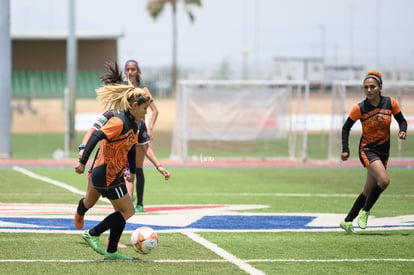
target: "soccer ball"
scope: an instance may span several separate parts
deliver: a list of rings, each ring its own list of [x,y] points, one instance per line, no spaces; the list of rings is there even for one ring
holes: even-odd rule
[[[152,228],[148,227],[139,227],[132,233],[131,238],[131,243],[135,251],[141,254],[148,254],[150,253],[157,247],[158,243],[158,238],[157,234]]]

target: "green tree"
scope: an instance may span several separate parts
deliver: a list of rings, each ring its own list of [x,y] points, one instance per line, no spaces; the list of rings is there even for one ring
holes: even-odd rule
[[[177,80],[178,73],[177,58],[177,6],[178,2],[182,2],[184,6],[185,11],[187,14],[191,22],[194,22],[195,18],[190,8],[193,6],[202,7],[202,0],[150,0],[147,5],[147,9],[151,17],[156,20],[161,13],[162,13],[164,9],[167,4],[171,4],[172,10],[172,29],[173,33],[172,56],[171,81],[172,93],[175,97],[175,92]]]

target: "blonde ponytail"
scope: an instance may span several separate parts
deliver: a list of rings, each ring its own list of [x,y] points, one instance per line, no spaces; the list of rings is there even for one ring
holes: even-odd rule
[[[109,109],[126,111],[130,109],[133,102],[136,101],[140,104],[149,101],[149,98],[141,88],[135,88],[130,82],[129,84],[121,85],[118,84],[106,85],[96,90],[97,95],[97,99],[103,103],[106,109]]]

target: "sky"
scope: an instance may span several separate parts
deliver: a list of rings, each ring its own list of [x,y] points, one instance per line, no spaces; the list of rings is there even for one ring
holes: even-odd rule
[[[413,0],[341,0],[203,0],[203,7],[192,7],[196,22],[191,23],[180,4],[178,10],[178,62],[181,67],[215,69],[225,62],[233,68],[241,68],[246,59],[249,66],[262,70],[271,70],[275,57],[324,57],[327,65],[357,65],[370,69],[405,70],[414,68],[414,5]],[[78,32],[115,33],[123,33],[119,43],[119,60],[122,64],[125,60],[133,58],[139,60],[143,67],[151,67],[170,66],[172,58],[172,19],[170,5],[156,21],[151,18],[146,9],[147,0],[76,0],[76,28]],[[68,28],[68,0],[10,0],[11,14],[11,33],[66,33]],[[248,53],[245,60],[242,52]]]

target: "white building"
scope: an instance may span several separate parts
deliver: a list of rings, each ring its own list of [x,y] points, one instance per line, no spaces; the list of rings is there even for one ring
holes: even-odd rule
[[[273,79],[278,80],[308,80],[312,86],[318,86],[323,85],[325,77],[325,68],[324,62],[322,58],[311,58],[289,57],[275,57],[274,60],[274,70]]]

